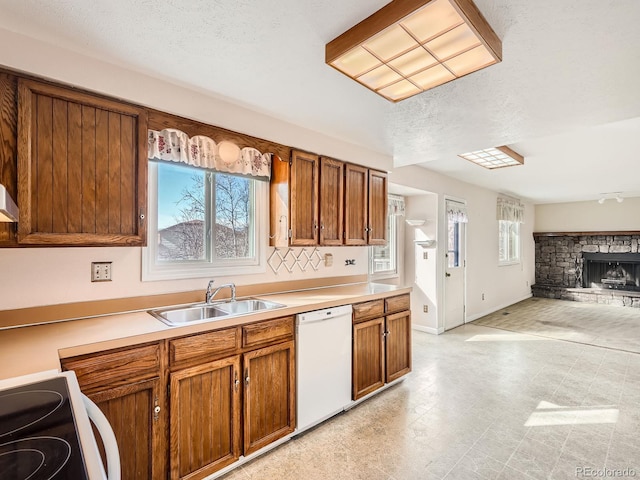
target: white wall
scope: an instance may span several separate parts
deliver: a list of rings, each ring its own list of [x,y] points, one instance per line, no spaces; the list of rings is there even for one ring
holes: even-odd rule
[[[614,199],[607,199],[602,205],[595,201],[554,204],[540,204],[535,207],[535,232],[578,232],[601,231],[640,231],[640,197],[624,198],[623,203],[619,203]]]
[[[521,300],[529,297],[531,293],[530,287],[534,280],[534,252],[533,229],[535,218],[535,210],[532,204],[525,203],[525,222],[521,227],[522,248],[521,261],[518,265],[498,266],[498,227],[496,217],[496,204],[499,193],[465,183],[433,172],[422,173],[419,167],[412,166],[399,168],[391,172],[390,177],[392,182],[432,192],[438,196],[438,225],[445,225],[444,196],[466,200],[470,220],[467,226],[467,249],[466,320],[470,321]],[[442,331],[444,324],[443,311],[443,284],[447,234],[446,228],[437,228],[437,259],[435,280],[437,291],[436,306],[437,316],[427,315],[417,312],[418,304],[413,308],[412,315],[418,318],[414,323],[428,331]],[[427,197],[410,197],[409,203],[412,214],[419,211],[430,212],[433,208]],[[407,281],[413,281],[407,272]],[[430,295],[424,292],[425,299]]]
[[[406,225],[405,256],[405,284],[414,286],[411,298],[412,316],[412,323],[417,326],[422,327],[431,333],[437,333],[438,315],[438,284],[437,269],[440,245],[436,244],[435,248],[424,249],[415,244],[415,240],[438,239],[438,194],[428,194],[406,197],[406,219],[425,220],[425,225],[414,227]],[[428,313],[423,312],[424,305],[428,305]]]
[[[247,109],[238,105],[68,51],[4,30],[0,30],[0,44],[15,47],[0,49],[0,65],[78,86],[172,113],[251,135],[380,169],[393,170],[392,158],[388,155],[343,142]],[[206,279],[152,282],[141,282],[141,248],[121,247],[115,248],[32,248],[0,249],[0,310],[70,302],[204,289]],[[391,171],[390,180],[395,183],[436,193],[425,205],[415,204],[416,210],[432,211],[434,201],[438,206],[438,222],[443,220],[443,195],[450,195],[466,199],[471,217],[468,238],[468,318],[519,300],[529,292],[524,283],[533,281],[533,242],[528,240],[524,244],[523,263],[515,267],[497,267],[497,226],[495,222],[495,201],[498,194],[416,167],[403,167]],[[364,246],[321,249],[334,254],[334,266],[330,268],[321,267],[318,272],[274,274],[268,270],[264,274],[221,278],[220,282],[232,280],[240,285],[324,276],[359,275],[367,272],[367,250]],[[443,253],[437,248],[434,285],[437,293],[429,289],[428,295],[437,297],[434,303],[438,315],[416,316],[416,321],[437,329],[443,322],[440,306]],[[113,261],[113,282],[91,283],[89,278],[91,261]],[[530,240],[533,222],[533,209],[527,205],[527,222],[523,229],[523,238]],[[345,258],[356,258],[356,267],[344,267]],[[437,232],[439,245],[444,245],[444,228]],[[409,248],[406,255],[416,255],[417,250]],[[484,291],[486,301],[478,300]]]

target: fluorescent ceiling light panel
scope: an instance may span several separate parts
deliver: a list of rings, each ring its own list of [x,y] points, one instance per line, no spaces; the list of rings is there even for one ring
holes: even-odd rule
[[[460,157],[488,169],[494,169],[520,165],[524,164],[524,157],[520,155],[506,146],[497,147],[476,151],[458,155]]]
[[[502,61],[502,46],[500,40],[472,1],[468,0],[394,0],[326,45],[326,63],[390,101],[396,102]]]

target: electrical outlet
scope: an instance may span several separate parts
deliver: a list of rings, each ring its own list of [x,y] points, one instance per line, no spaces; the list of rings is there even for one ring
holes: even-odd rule
[[[112,262],[91,262],[91,281],[96,282],[111,281],[112,267]]]
[[[426,305],[423,305],[423,311],[424,313],[428,313],[428,305],[424,304]]]
[[[428,260],[428,252],[423,252],[423,260]]]
[[[486,294],[482,293],[482,298],[483,302],[485,299],[485,295]]]

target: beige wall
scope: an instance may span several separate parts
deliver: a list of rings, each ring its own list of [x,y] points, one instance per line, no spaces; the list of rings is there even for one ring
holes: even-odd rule
[[[640,197],[624,198],[623,203],[619,203],[614,199],[607,199],[602,205],[595,200],[586,202],[578,202],[555,204],[541,204],[535,206],[535,232],[578,232],[601,231],[640,231]]]

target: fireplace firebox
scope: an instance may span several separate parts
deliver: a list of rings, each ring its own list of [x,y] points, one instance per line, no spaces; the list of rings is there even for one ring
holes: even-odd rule
[[[586,288],[595,288],[634,291],[640,291],[640,253],[583,253],[583,262],[582,275],[583,279],[582,286]]]

